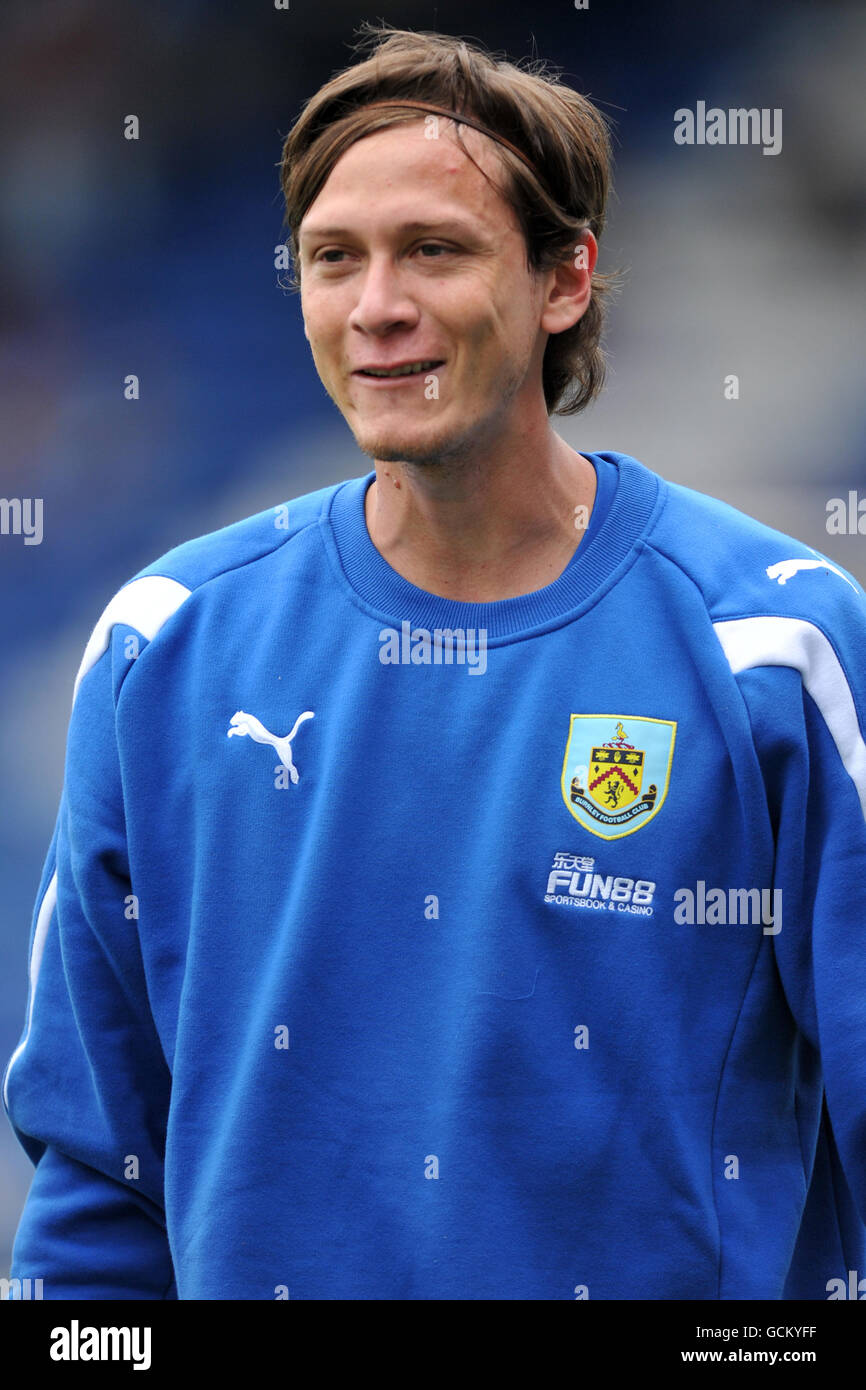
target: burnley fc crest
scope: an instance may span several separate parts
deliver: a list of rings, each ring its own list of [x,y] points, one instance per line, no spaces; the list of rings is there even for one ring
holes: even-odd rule
[[[605,839],[614,839],[633,832],[649,822],[660,809],[667,795],[676,733],[676,722],[644,717],[572,714],[560,785],[566,806],[584,828]]]

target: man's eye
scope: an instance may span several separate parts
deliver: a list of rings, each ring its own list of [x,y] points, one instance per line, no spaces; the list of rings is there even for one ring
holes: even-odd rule
[[[442,254],[450,253],[450,247],[437,243],[422,243],[416,249],[422,253],[422,259],[438,259]],[[340,263],[340,259],[347,254],[344,250],[337,248],[329,248],[321,251],[315,256],[316,262],[335,265]]]

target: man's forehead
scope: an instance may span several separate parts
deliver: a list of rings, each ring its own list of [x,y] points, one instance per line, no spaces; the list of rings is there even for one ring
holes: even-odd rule
[[[469,154],[457,143],[452,122],[439,122],[437,138],[428,138],[424,131],[432,128],[413,121],[377,131],[356,141],[341,155],[302,221],[301,230],[318,229],[320,211],[328,207],[327,222],[332,224],[338,203],[344,203],[346,214],[359,213],[358,194],[363,194],[363,203],[373,209],[377,200],[387,195],[391,202],[407,200],[407,214],[414,210],[423,224],[446,219],[484,221],[501,216],[503,200],[489,181],[491,175],[502,185],[502,167],[497,154],[483,136],[469,128],[461,128]],[[408,182],[425,189],[430,207],[418,208],[417,193],[407,195]]]

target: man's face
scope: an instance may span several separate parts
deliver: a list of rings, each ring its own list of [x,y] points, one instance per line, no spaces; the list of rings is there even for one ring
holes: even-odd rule
[[[470,456],[504,437],[518,435],[531,412],[546,419],[541,384],[541,363],[548,334],[540,328],[544,283],[527,268],[525,242],[514,212],[455,143],[451,122],[439,122],[439,139],[426,139],[423,119],[378,131],[357,141],[341,156],[299,228],[302,313],[315,364],[324,386],[346,419],[361,451],[378,460],[422,463]],[[463,126],[467,148],[487,172],[502,182],[501,166],[488,138]],[[363,368],[425,363],[419,374],[385,379],[363,375]]]

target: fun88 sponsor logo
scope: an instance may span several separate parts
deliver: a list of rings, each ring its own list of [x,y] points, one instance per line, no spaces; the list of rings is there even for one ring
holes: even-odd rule
[[[652,916],[656,883],[649,880],[603,874],[597,871],[594,858],[563,853],[556,853],[549,873],[544,902],[598,912],[623,912],[635,915]]]

